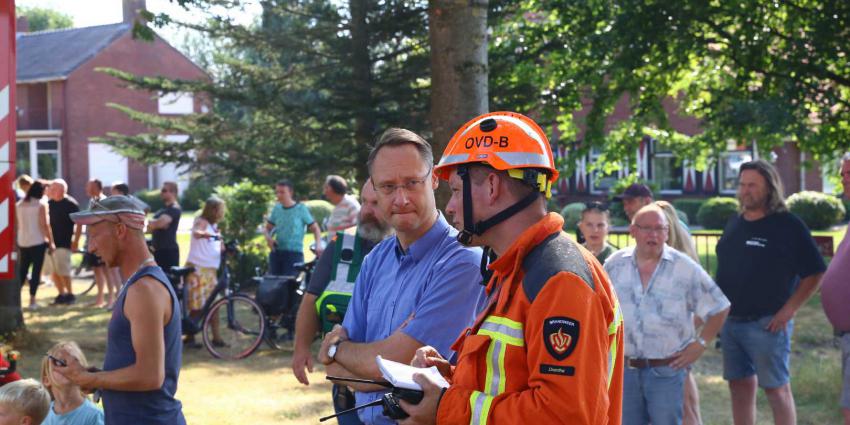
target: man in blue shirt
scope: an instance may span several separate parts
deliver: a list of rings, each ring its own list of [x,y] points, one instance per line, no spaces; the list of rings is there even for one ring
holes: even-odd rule
[[[418,348],[427,345],[433,346],[446,358],[451,357],[451,345],[462,331],[472,322],[484,295],[480,271],[481,249],[461,246],[456,239],[457,232],[436,208],[434,192],[439,182],[433,172],[433,153],[429,144],[413,132],[401,129],[388,129],[369,154],[368,164],[372,181],[378,193],[378,206],[396,232],[396,236],[383,241],[365,258],[342,326],[327,334],[319,351],[319,360],[326,365],[328,375],[382,379],[375,360],[376,356],[408,364]],[[387,390],[382,387],[345,383],[355,388],[357,403],[361,404],[378,399]],[[382,415],[380,406],[359,411],[360,419],[367,424],[390,424],[395,422]]]
[[[303,241],[305,234],[305,229],[309,229],[314,235],[315,241],[321,241],[321,230],[305,205],[296,201],[294,195],[294,186],[290,180],[281,180],[276,184],[275,192],[278,202],[274,206],[266,222],[264,230],[266,241],[270,249],[269,260],[269,275],[295,275],[294,263],[304,262],[303,249]],[[316,257],[320,256],[323,248],[317,242],[316,249]]]

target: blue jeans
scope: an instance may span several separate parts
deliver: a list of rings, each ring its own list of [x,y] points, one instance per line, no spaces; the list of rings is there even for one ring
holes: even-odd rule
[[[296,272],[293,266],[296,263],[304,261],[304,257],[303,252],[276,250],[272,250],[269,255],[269,263],[268,274],[278,276],[295,276]]]
[[[631,368],[627,366],[624,370],[623,411],[623,425],[678,425],[682,423],[684,382],[686,374],[686,369],[674,369],[667,366],[644,368]]]
[[[345,386],[334,384],[332,387],[332,394],[335,413],[352,408],[355,406],[354,394]],[[337,417],[337,421],[339,425],[363,425],[358,416],[356,410]]]
[[[790,382],[790,372],[789,368],[791,341],[791,336],[793,332],[793,320],[789,321],[785,329],[775,333],[770,332],[765,329],[772,319],[773,315],[750,321],[737,321],[731,317],[727,319],[721,331],[721,343],[723,358],[723,377],[727,380],[740,380],[757,374],[758,385],[763,388],[771,389],[780,387]]]

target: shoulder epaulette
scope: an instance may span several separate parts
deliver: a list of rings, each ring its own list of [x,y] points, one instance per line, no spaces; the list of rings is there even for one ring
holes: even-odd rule
[[[523,287],[529,302],[533,302],[537,295],[549,279],[556,274],[563,271],[571,273],[577,276],[593,290],[595,289],[591,272],[587,263],[575,243],[562,232],[558,232],[549,236],[526,256],[523,262],[523,267],[525,274],[523,282]]]

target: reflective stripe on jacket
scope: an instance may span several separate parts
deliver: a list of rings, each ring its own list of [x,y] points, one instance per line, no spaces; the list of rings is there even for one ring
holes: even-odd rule
[[[617,425],[621,424],[623,369],[623,326],[617,298],[606,274],[593,255],[570,239],[561,230],[564,221],[558,214],[548,214],[519,237],[507,252],[491,265],[494,274],[487,288],[491,303],[466,332],[452,346],[458,353],[451,386],[444,394],[438,406],[437,424],[570,424]]]

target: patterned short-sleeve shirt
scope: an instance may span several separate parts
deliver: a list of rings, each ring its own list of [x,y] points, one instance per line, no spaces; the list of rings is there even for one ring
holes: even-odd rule
[[[729,300],[702,267],[686,255],[665,245],[661,258],[645,290],[642,286],[633,247],[622,249],[611,255],[604,264],[616,291],[623,314],[625,329],[625,340],[624,355],[635,358],[663,359],[671,356],[696,339],[693,317],[698,316],[704,321],[730,306]]]

